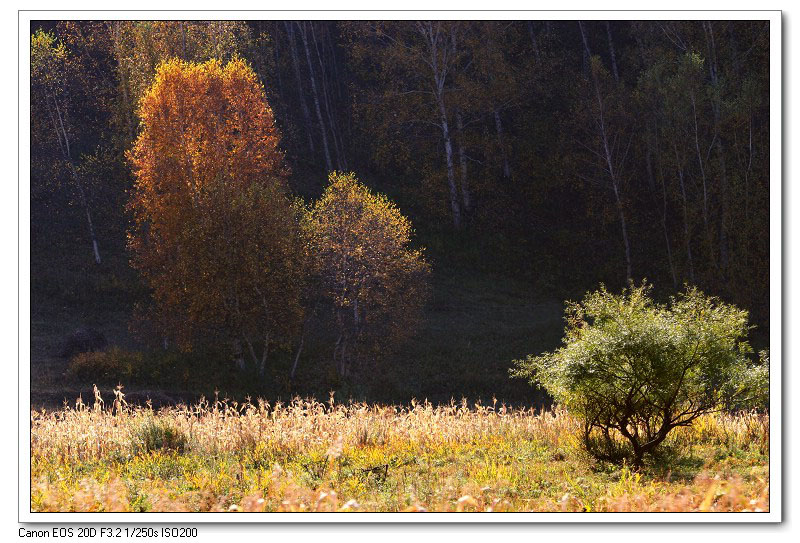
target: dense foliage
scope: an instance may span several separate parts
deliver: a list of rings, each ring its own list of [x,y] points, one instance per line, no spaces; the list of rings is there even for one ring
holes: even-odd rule
[[[769,139],[769,27],[761,21],[602,22],[553,21],[439,22],[153,22],[121,21],[34,24],[33,48],[41,48],[43,26],[64,64],[47,72],[63,81],[70,104],[65,125],[100,245],[117,249],[126,218],[119,208],[127,182],[123,153],[137,137],[136,105],[161,62],[176,57],[186,61],[248,59],[262,81],[284,137],[282,145],[295,172],[290,182],[301,195],[316,197],[324,190],[323,176],[332,170],[354,171],[399,202],[421,231],[440,236],[443,225],[468,228],[474,245],[490,235],[497,249],[481,263],[503,273],[531,275],[552,285],[569,276],[584,290],[602,281],[623,287],[628,277],[649,277],[665,287],[690,282],[748,309],[766,336],[768,323]],[[75,224],[57,235],[86,236],[86,214],[59,204],[76,196],[74,181],[53,187],[52,156],[60,155],[42,94],[34,93],[32,212],[37,226],[51,215]],[[546,270],[524,266],[533,253],[548,264]]]
[[[299,297],[305,267],[298,226],[294,218],[285,180],[288,173],[278,146],[279,137],[258,78],[243,60],[234,60],[224,66],[215,60],[195,65],[176,60],[160,65],[153,84],[141,100],[140,111],[142,130],[130,155],[136,178],[130,206],[135,222],[129,241],[134,267],[141,271],[153,293],[157,321],[164,332],[186,346],[214,334],[233,343],[233,353],[240,365],[244,365],[243,345],[263,373],[270,342],[288,342],[301,317]],[[255,343],[262,342],[262,353],[256,354]]]
[[[310,211],[305,226],[311,245],[310,253],[317,263],[315,269],[320,276],[321,295],[333,308],[338,336],[334,352],[334,360],[341,375],[346,376],[352,364],[364,364],[366,355],[378,356],[380,351],[413,332],[426,298],[430,269],[420,250],[408,249],[412,231],[410,222],[385,196],[373,194],[351,174],[334,173],[330,175],[328,187]]]
[[[648,295],[650,288],[644,284],[615,295],[603,288],[588,294],[582,302],[568,305],[565,345],[556,351],[518,361],[515,373],[545,387],[554,399],[583,419],[583,441],[590,453],[601,459],[618,461],[629,455],[640,466],[644,456],[657,448],[674,428],[691,425],[700,416],[719,409],[738,407],[764,407],[768,393],[768,365],[752,364],[748,356],[752,351],[745,340],[748,330],[747,313],[691,288],[674,298],[666,305],[653,303]]]

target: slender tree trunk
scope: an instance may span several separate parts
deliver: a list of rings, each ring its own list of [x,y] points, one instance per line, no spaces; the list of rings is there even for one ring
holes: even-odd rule
[[[678,289],[678,280],[672,254],[670,240],[667,225],[667,195],[666,184],[663,172],[659,164],[659,176],[661,181],[662,197],[662,203],[663,201],[661,217],[662,229],[664,234],[669,266],[673,283],[673,288]]]
[[[704,161],[702,155],[699,144],[699,132],[697,120],[696,100],[693,92],[689,95],[693,110],[694,130],[694,136],[695,148],[700,168],[703,192],[703,219],[706,232],[708,232],[709,223],[708,214],[708,195]]]
[[[300,342],[298,348],[296,355],[295,355],[291,371],[290,372],[290,382],[293,382],[296,374],[296,370],[298,366],[299,359],[301,355],[303,349],[304,343],[305,329],[301,334]]]
[[[745,219],[749,221],[749,201],[750,197],[749,178],[752,167],[753,155],[753,128],[752,113],[750,113],[748,117],[748,163],[745,172]]]
[[[354,330],[355,330],[354,334],[357,338],[359,332],[361,321],[360,315],[358,307],[358,300],[356,297],[353,301],[353,314]]]
[[[65,128],[63,120],[54,92],[52,98],[56,114],[55,118],[51,112],[50,114],[60,143],[63,137],[63,145],[61,149],[69,168],[78,190],[81,203],[85,213],[89,233],[92,244],[95,263],[99,265],[101,261],[97,239],[94,228],[87,196],[86,195],[82,180],[79,175],[72,158],[68,134]],[[58,121],[56,125],[56,116]]]
[[[321,135],[323,143],[323,147],[327,170],[329,172],[333,170],[328,143],[326,128],[322,115],[320,105],[319,95],[317,88],[313,65],[310,54],[305,23],[301,24],[297,23],[299,28],[305,52],[308,67],[317,119],[319,123]]]
[[[626,273],[626,278],[629,283],[632,279],[632,271],[630,249],[624,209],[619,192],[617,183],[613,181],[612,185],[621,226],[622,235],[625,255]]]
[[[336,90],[336,95],[341,102],[343,98],[342,96],[341,85],[342,81],[339,70],[336,52],[334,46],[334,42],[332,37],[332,33],[329,28],[325,36],[326,38],[323,42],[323,50],[327,47],[328,58],[333,71],[333,76],[336,83],[334,86]]]
[[[277,81],[277,93],[278,97],[282,97],[284,94],[280,65],[280,49],[279,45],[280,41],[278,38],[278,23],[274,21],[273,26],[274,27],[273,34],[273,40],[274,45],[273,50],[273,54],[275,65],[275,73]]]
[[[659,177],[661,182],[662,204],[661,222],[665,240],[669,266],[673,282],[673,287],[678,288],[677,277],[672,255],[671,247],[667,225],[667,197],[666,186],[663,171],[659,160]],[[650,128],[648,125],[646,139],[647,139],[646,152],[646,167],[651,194],[654,194],[656,189],[655,184],[652,162],[652,149],[653,145]]]
[[[719,234],[719,255],[720,267],[724,277],[728,269],[729,257],[728,253],[729,247],[727,228],[728,212],[729,202],[727,172],[726,164],[723,145],[720,137],[718,137],[716,146],[718,150],[721,171],[720,188],[720,205]]]
[[[117,63],[117,69],[120,80],[120,86],[122,93],[125,122],[128,130],[129,143],[135,141],[134,116],[134,109],[129,96],[129,86],[127,74],[127,70],[124,66],[120,34],[122,31],[122,22],[116,20],[110,24],[110,31],[114,47],[114,53]]]
[[[75,167],[70,158],[70,168],[78,189],[81,202],[86,216],[89,234],[92,243],[94,258],[97,265],[101,264],[101,257],[99,251],[98,242],[96,237],[90,210],[83,185],[83,184],[77,173],[77,172]]]
[[[716,245],[711,228],[709,216],[709,203],[708,184],[705,164],[699,144],[699,131],[697,117],[697,107],[694,92],[690,92],[690,100],[692,105],[693,111],[695,149],[700,167],[703,191],[703,222],[705,238],[705,245],[708,251],[710,260],[716,270],[721,275],[720,263],[715,256],[714,251]],[[712,141],[712,145],[719,143],[715,128],[715,133]],[[723,171],[722,188],[726,183],[725,176]]]
[[[349,366],[349,362],[347,358],[347,339],[345,338],[342,343],[340,351],[341,363],[341,376],[346,379],[348,375],[349,371],[348,372]]]
[[[323,93],[323,99],[331,131],[336,157],[337,167],[341,172],[344,168],[342,157],[343,154],[340,148],[338,129],[335,116],[332,109],[328,89],[328,80],[325,67],[315,34],[313,21],[311,24],[310,22],[312,39],[320,68],[321,78],[321,86]]]
[[[345,141],[348,141],[351,133],[351,122],[352,116],[347,112],[348,104],[346,97],[346,93],[342,90],[345,85],[344,78],[346,75],[346,65],[340,70],[331,30],[329,28],[323,43],[323,49],[327,46],[329,62],[333,70],[335,97],[340,105],[345,108],[345,119],[347,120],[346,131],[347,138],[342,137],[343,129],[336,120],[336,129],[339,135],[340,145],[342,153],[341,159],[345,170],[348,168],[347,153]]]
[[[720,163],[720,215],[718,231],[719,245],[719,266],[723,275],[725,274],[728,266],[728,241],[727,234],[728,194],[728,183],[725,156],[720,127],[721,121],[721,101],[719,83],[719,73],[712,21],[708,21],[704,26],[710,59],[709,66],[711,81],[714,91],[712,95],[712,106],[714,117],[714,129],[716,146]]]
[[[651,193],[654,193],[656,189],[653,171],[652,162],[652,148],[653,146],[651,134],[650,125],[648,124],[646,132],[646,148],[645,161],[646,169],[648,177],[648,181]]]
[[[510,167],[505,147],[502,123],[498,109],[494,109],[493,115],[494,115],[495,126],[497,134],[498,143],[500,150],[503,163],[503,174],[504,178],[509,179],[511,176]]]
[[[446,110],[443,100],[439,99],[440,117],[440,124],[444,143],[450,199],[451,208],[453,216],[454,227],[459,230],[462,225],[462,221],[461,212],[455,178],[453,159],[453,151]]]
[[[264,347],[262,352],[262,356],[259,365],[259,375],[263,377],[265,373],[266,363],[269,353],[269,349],[270,335],[268,331],[265,335],[264,343]]]
[[[591,69],[590,65],[591,51],[588,41],[583,23],[583,21],[578,21],[579,28],[582,40],[584,45],[583,56],[583,68],[584,74],[588,76]]]
[[[594,70],[591,70],[598,107],[598,123],[607,169],[611,182],[611,186],[614,196],[620,222],[622,236],[625,256],[626,278],[629,283],[632,279],[632,271],[630,247],[624,210],[624,206],[620,194],[620,181],[615,167],[608,136],[605,120],[604,106],[600,91],[599,81]],[[587,40],[582,22],[579,20],[579,26],[587,55],[591,56]]]
[[[255,349],[251,341],[242,333],[242,336],[250,354],[254,365],[258,365],[259,361],[255,351]]]
[[[471,203],[469,187],[467,158],[465,150],[463,118],[459,110],[456,115],[458,134],[458,149],[461,174],[461,190],[464,213],[469,216],[471,209]]]
[[[539,47],[532,21],[528,21],[527,25],[534,54],[535,58],[537,62],[539,61],[541,56]]]
[[[241,339],[236,338],[232,340],[233,357],[235,365],[242,372],[246,367]]]
[[[606,21],[605,25],[606,27],[608,40],[609,50],[611,61],[613,74],[614,78],[617,83],[619,82],[619,76],[618,72],[616,56],[612,38],[612,35],[609,21]]]
[[[337,368],[338,373],[341,375],[341,369],[340,364],[337,360],[337,354],[339,350],[342,340],[342,333],[340,333],[334,346],[333,355],[333,360],[334,364]]]
[[[686,250],[689,269],[689,278],[691,283],[695,285],[693,257],[692,257],[690,232],[688,218],[688,204],[683,171],[679,158],[676,145],[673,141],[673,145],[676,161],[676,165],[681,192],[682,200],[684,232]]]
[[[455,229],[461,229],[462,225],[461,211],[455,177],[452,141],[448,121],[447,111],[444,100],[445,81],[447,73],[446,65],[440,66],[439,51],[440,53],[439,30],[434,31],[432,23],[428,22],[419,24],[420,31],[428,42],[430,49],[430,65],[432,72],[436,103],[438,107],[440,116],[440,126],[442,133],[445,152],[450,201]]]
[[[303,89],[302,79],[293,27],[289,21],[283,21],[287,32],[296,80],[298,92],[298,98],[300,102],[304,120],[310,153],[314,154],[315,151],[312,133],[310,114],[305,97],[305,93]]]
[[[675,266],[673,260],[671,249],[670,241],[668,232],[666,220],[666,199],[661,221],[662,223],[662,228],[665,240],[666,247],[668,259],[668,263],[670,270],[673,286],[676,290],[678,287],[678,283]]]

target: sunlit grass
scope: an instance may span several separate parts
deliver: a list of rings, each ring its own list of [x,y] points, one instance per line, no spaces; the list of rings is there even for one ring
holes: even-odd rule
[[[769,416],[752,413],[709,415],[672,434],[662,456],[639,472],[591,461],[579,448],[580,423],[564,411],[511,410],[502,405],[458,404],[439,406],[416,402],[407,407],[296,400],[290,404],[211,401],[159,410],[127,407],[121,394],[111,403],[103,404],[98,392],[93,407],[80,403],[54,412],[31,411],[31,500],[35,511],[610,511],[767,511],[769,502],[768,471]]]

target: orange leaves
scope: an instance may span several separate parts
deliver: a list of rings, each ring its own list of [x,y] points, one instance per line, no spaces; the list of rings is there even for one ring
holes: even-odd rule
[[[159,65],[154,85],[143,95],[139,111],[144,128],[132,153],[133,166],[141,170],[150,167],[178,169],[180,179],[196,190],[200,183],[213,183],[228,174],[235,174],[240,183],[248,183],[268,172],[270,176],[285,177],[286,173],[278,146],[279,140],[271,111],[266,103],[263,90],[249,66],[243,60],[234,60],[223,67],[218,61],[213,60],[200,64],[192,64],[175,59]],[[146,147],[151,147],[158,153],[145,153]]]
[[[288,172],[278,146],[279,137],[262,88],[254,72],[243,60],[235,59],[223,66],[217,59],[197,64],[174,59],[159,65],[154,82],[139,102],[142,130],[129,156],[136,178],[130,206],[136,222],[129,238],[134,264],[147,278],[166,329],[187,340],[201,332],[205,338],[209,330],[244,339],[282,336],[298,319],[300,281],[294,279],[301,271],[298,229],[291,210],[286,183]]]

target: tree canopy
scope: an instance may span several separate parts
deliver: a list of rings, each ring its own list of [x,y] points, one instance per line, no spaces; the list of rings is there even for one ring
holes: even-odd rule
[[[354,174],[332,172],[324,194],[312,207],[305,222],[312,257],[316,262],[315,270],[320,274],[322,294],[332,305],[339,334],[334,354],[341,375],[345,376],[352,371],[352,365],[364,363],[365,348],[372,349],[371,354],[376,355],[375,349],[385,348],[412,332],[426,299],[430,269],[420,249],[409,248],[412,231],[410,222],[386,196],[374,194],[356,179]]]
[[[264,367],[270,342],[285,342],[301,317],[299,299],[303,270],[303,252],[286,185],[288,172],[279,146],[279,136],[261,84],[246,62],[237,58],[224,65],[214,59],[200,64],[174,60],[160,64],[153,84],[143,97],[139,108],[142,130],[129,156],[136,176],[130,208],[135,221],[129,237],[133,265],[140,270],[152,290],[159,321],[165,329],[186,346],[216,330],[222,330],[234,344],[234,354],[242,361],[240,347],[246,345],[253,360]],[[260,341],[263,354],[257,357],[254,344]]]

